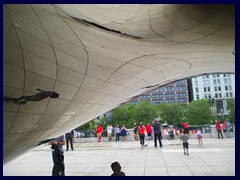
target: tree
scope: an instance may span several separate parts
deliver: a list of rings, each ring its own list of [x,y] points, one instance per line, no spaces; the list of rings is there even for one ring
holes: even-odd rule
[[[161,119],[162,117],[163,122],[167,122],[165,123],[170,124],[176,125],[181,122],[181,121],[184,117],[184,112],[186,112],[187,107],[184,106],[179,104],[173,104],[165,103],[161,103],[158,108],[159,108],[160,114]]]
[[[146,125],[146,124],[151,123],[152,123],[153,119],[157,117],[157,110],[158,110],[156,105],[151,104],[147,101],[141,101],[141,102],[137,104],[133,112],[133,119],[138,125],[141,122]]]
[[[228,117],[228,118],[233,125],[235,122],[235,99],[228,99],[227,102],[227,109],[228,109],[230,113]]]
[[[187,122],[190,124],[198,125],[211,124],[211,119],[212,119],[209,113],[209,107],[211,106],[208,101],[207,99],[202,99],[200,100],[196,100],[189,103],[189,110],[186,116],[187,116]]]

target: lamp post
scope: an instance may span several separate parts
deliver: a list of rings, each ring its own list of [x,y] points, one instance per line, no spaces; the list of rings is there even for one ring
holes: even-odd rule
[[[212,120],[213,122],[211,123],[214,123],[214,107],[215,99],[210,96],[209,99],[209,103],[211,103],[211,107],[208,109],[210,109],[209,112],[210,112],[212,116]]]

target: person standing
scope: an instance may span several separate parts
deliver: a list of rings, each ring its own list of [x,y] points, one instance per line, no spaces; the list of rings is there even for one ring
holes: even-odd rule
[[[157,145],[157,138],[159,141],[160,148],[164,147],[162,146],[161,137],[161,132],[162,134],[161,129],[161,124],[155,119],[153,124],[152,125],[152,126],[154,130],[154,146],[156,149]]]
[[[121,130],[120,129],[118,124],[115,128],[115,131],[116,141],[119,141],[120,133]]]
[[[215,126],[218,133],[218,138],[220,138],[220,134],[223,139],[222,130],[221,132],[221,127],[220,120],[217,120],[216,125]]]
[[[224,121],[222,125],[223,129],[223,132],[226,133],[227,132],[226,129],[226,121]]]
[[[141,148],[144,148],[144,144],[145,132],[146,129],[142,122],[140,122],[140,126],[138,128],[138,132],[140,139]]]
[[[184,155],[189,155],[189,150],[188,152],[189,146],[188,142],[189,136],[185,130],[184,133],[180,136],[180,140],[183,141],[183,145]]]
[[[120,131],[121,135],[123,138],[123,140],[127,140],[126,139],[127,134],[125,126],[123,125]]]
[[[52,148],[52,155],[53,163],[52,176],[65,176],[65,171],[64,158],[64,154],[63,145],[65,145],[64,136],[65,135],[62,135],[58,137],[49,142],[48,144],[52,145],[51,150]]]
[[[227,118],[226,123],[227,137],[230,138],[231,137],[230,132],[230,122]]]
[[[147,137],[149,140],[152,139],[152,127],[149,122],[146,126],[147,136]]]
[[[188,123],[184,121],[182,125],[184,130],[184,133],[185,131],[188,135],[189,133],[189,128]]]
[[[134,121],[133,126],[134,126],[133,129],[133,135],[135,140],[139,140],[138,133],[138,127]]]
[[[112,137],[113,126],[112,128],[111,124],[109,124],[106,130],[107,130],[108,140],[109,141],[113,140],[112,139],[111,137]]]
[[[96,128],[96,133],[98,138],[98,142],[102,142],[101,141],[102,127],[99,122]]]
[[[73,146],[73,137],[72,132],[69,132],[65,134],[66,142],[66,151],[70,150],[69,149],[69,143],[70,141],[71,150],[74,151]]]

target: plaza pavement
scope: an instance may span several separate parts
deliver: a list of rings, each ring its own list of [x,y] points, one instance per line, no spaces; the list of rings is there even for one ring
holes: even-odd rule
[[[149,145],[145,148],[141,150],[139,141],[124,141],[117,142],[113,141],[109,142],[81,142],[81,139],[74,143],[74,151],[69,151],[65,152],[65,170],[66,176],[109,176],[113,173],[110,166],[113,161],[119,161],[122,167],[122,171],[128,176],[235,176],[235,138],[228,139],[208,138],[203,138],[203,145],[199,145],[196,139],[189,139],[190,152],[189,156],[183,155],[182,143],[179,139],[171,140],[163,139],[162,141],[164,148],[153,148],[153,141],[145,141]],[[53,164],[51,154],[51,150],[49,145],[41,145],[31,150],[20,157],[8,163],[3,166],[3,176],[51,176],[51,172]]]

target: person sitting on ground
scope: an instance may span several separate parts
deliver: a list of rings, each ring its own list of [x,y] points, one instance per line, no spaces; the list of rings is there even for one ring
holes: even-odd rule
[[[120,166],[119,162],[115,161],[117,162],[112,163],[111,166],[111,167],[114,173],[110,176],[126,176],[125,173],[121,171],[121,164]]]

